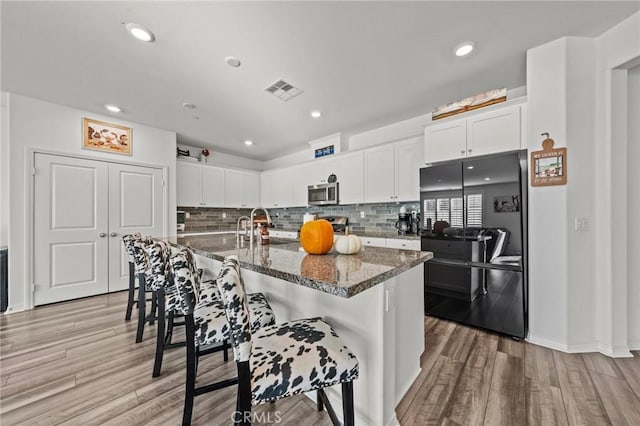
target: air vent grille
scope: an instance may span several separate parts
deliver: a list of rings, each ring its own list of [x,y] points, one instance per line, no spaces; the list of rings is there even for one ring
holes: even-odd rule
[[[304,91],[287,82],[281,79],[280,79],[263,89],[276,97],[284,101],[288,101],[301,94]]]

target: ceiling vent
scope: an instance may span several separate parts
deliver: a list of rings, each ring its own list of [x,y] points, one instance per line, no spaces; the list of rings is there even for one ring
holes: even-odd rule
[[[301,94],[304,91],[281,79],[280,79],[275,82],[264,89],[266,91],[270,93],[276,97],[284,101],[288,101]]]

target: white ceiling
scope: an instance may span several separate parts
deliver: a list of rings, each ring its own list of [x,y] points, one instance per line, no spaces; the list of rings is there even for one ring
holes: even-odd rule
[[[494,88],[515,88],[525,84],[525,50],[565,35],[596,36],[638,10],[640,2],[538,2],[187,2],[6,2],[2,0],[2,89],[106,115],[103,104],[112,103],[122,107],[121,119],[176,131],[180,142],[263,160],[307,148],[310,140],[338,132],[349,134],[430,112],[432,107]],[[304,90],[303,94],[285,103],[262,90],[280,77]],[[153,30],[157,39],[152,45],[133,40],[124,29],[125,22],[137,22]],[[453,47],[465,39],[477,42],[477,51],[470,58],[454,58]],[[231,54],[243,60],[241,68],[230,68],[223,59]],[[308,116],[312,109],[321,109],[324,117],[316,121]],[[196,111],[182,108],[183,101],[196,104]],[[248,149],[242,142],[251,138],[256,144]]]

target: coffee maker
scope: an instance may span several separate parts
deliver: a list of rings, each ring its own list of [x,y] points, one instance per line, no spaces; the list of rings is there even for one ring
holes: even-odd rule
[[[399,213],[398,217],[398,221],[396,221],[395,226],[398,231],[398,234],[403,235],[404,235],[411,232],[411,215],[406,213]]]

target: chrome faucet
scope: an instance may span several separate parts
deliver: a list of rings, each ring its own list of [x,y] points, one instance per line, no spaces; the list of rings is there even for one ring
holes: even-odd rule
[[[262,210],[266,214],[267,222],[268,225],[271,225],[272,223],[270,216],[266,208],[260,207],[256,207],[251,211],[250,216],[250,228],[252,235],[251,233],[250,242],[250,251],[253,256],[253,243],[254,239],[253,232],[254,230],[253,226],[255,213],[257,210]],[[257,235],[255,237],[257,244],[257,239],[261,236]]]
[[[247,216],[240,216],[237,221],[236,238],[237,248],[240,248],[240,224],[243,220],[245,221],[249,221],[250,223],[251,219]],[[248,229],[246,223],[245,223],[243,239],[246,237],[247,231]],[[248,226],[251,227],[251,225]]]

